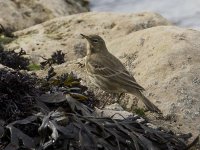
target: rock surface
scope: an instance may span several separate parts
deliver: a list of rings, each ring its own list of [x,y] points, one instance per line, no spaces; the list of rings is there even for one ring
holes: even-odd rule
[[[67,60],[76,60],[77,58],[81,58],[85,56],[86,46],[86,42],[81,39],[80,33],[90,34],[94,33],[103,35],[107,42],[120,37],[125,36],[133,32],[159,25],[167,25],[170,23],[165,19],[160,16],[160,15],[152,13],[128,14],[102,13],[84,13],[76,15],[72,15],[51,20],[43,23],[15,33],[19,38],[10,44],[8,48],[15,49],[22,47],[29,53],[34,60],[38,61],[38,56],[49,57],[53,51],[58,50],[62,50],[67,53]]]
[[[6,46],[11,49],[15,49],[24,48],[27,52],[31,54],[31,58],[38,62],[38,55],[49,57],[53,51],[60,49],[67,53],[66,63],[55,67],[55,71],[60,74],[65,72],[74,71],[83,79],[83,83],[92,87],[85,72],[85,68],[81,68],[77,62],[84,62],[83,58],[85,54],[86,44],[86,40],[81,39],[79,34],[83,33],[87,34],[94,33],[101,35],[106,41],[108,49],[124,63],[129,71],[134,75],[139,84],[147,90],[143,93],[154,103],[159,107],[166,117],[164,119],[160,119],[153,114],[147,113],[146,115],[159,125],[160,124],[164,125],[168,128],[185,132],[191,132],[197,135],[200,131],[199,121],[200,119],[200,68],[200,32],[193,30],[180,28],[173,26],[169,26],[170,23],[160,16],[156,14],[149,13],[131,14],[94,13],[87,13],[83,14],[75,15],[55,19],[33,27],[14,33],[20,37]],[[132,96],[127,94],[121,102],[122,106],[129,110],[133,110],[135,101]],[[44,76],[44,71],[37,71],[38,76]],[[99,91],[95,89],[96,93]]]
[[[98,116],[99,117],[112,117],[114,119],[122,119],[127,118],[134,115],[132,114],[134,113],[131,113],[127,111],[122,110],[118,111],[120,110],[115,110],[101,109],[95,108],[95,112]]]
[[[0,0],[0,9],[1,7],[0,14],[0,24],[1,24],[6,27],[13,28],[14,30],[18,30],[26,28],[43,22],[56,17],[64,16],[79,13],[88,11],[89,9],[87,0],[75,0],[77,1],[71,0],[48,0],[48,2],[45,0]]]

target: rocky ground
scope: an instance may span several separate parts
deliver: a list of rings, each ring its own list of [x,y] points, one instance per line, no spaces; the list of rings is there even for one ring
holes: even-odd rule
[[[85,40],[81,38],[80,33],[89,34],[97,34],[102,36],[105,40],[109,51],[121,60],[127,68],[135,77],[139,84],[147,90],[143,93],[162,110],[163,116],[144,111],[146,117],[157,126],[161,126],[172,130],[176,132],[192,133],[195,138],[200,132],[199,122],[200,118],[200,64],[199,60],[200,56],[200,31],[172,26],[170,22],[158,14],[148,12],[135,14],[96,13],[92,12],[73,15],[57,18],[29,28],[15,32],[17,38],[6,45],[7,49],[19,51],[22,47],[29,55],[33,63],[38,64],[43,60],[41,56],[46,58],[50,57],[53,52],[57,50],[61,50],[66,53],[65,57],[66,63],[54,66],[57,73],[60,74],[72,71],[82,78],[82,82],[95,92],[100,101],[107,99],[111,103],[115,103],[107,94],[96,88],[90,82],[84,68],[81,64],[84,64],[84,60],[87,45]],[[135,112],[137,105],[143,107],[134,96],[127,94],[121,98],[120,105],[126,110],[130,112]],[[41,78],[47,70],[35,71]]]
[[[4,27],[8,27],[11,28],[15,30],[20,30],[43,22],[53,18],[79,13],[83,12],[87,12],[89,10],[88,1],[86,0],[75,0],[77,1],[69,0],[58,0],[56,1],[52,0],[48,0],[48,2],[45,0],[36,0],[38,1],[32,0],[28,0],[30,1],[24,0],[9,0],[3,1],[5,0],[0,0],[0,9],[1,7],[0,14],[0,25],[1,23]]]

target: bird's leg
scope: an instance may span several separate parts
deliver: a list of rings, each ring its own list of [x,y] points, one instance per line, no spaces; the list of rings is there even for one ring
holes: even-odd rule
[[[109,93],[109,97],[107,97],[107,98],[103,104],[101,108],[103,108],[109,103],[107,102],[111,100],[113,104],[114,101],[115,102],[119,103],[120,101],[121,96],[125,93],[119,93],[121,94],[117,93]]]
[[[120,103],[120,100],[124,93],[113,93],[113,97],[115,100],[115,102]]]
[[[110,94],[104,91],[104,100],[105,100],[100,108],[102,109],[107,105],[110,100]],[[106,97],[106,98],[105,99],[105,97]]]
[[[121,98],[124,94],[125,93],[120,93],[118,98],[118,102],[119,102]]]
[[[110,94],[111,96],[112,102],[117,102],[118,101],[117,96],[118,98],[118,94],[116,93],[112,93]]]

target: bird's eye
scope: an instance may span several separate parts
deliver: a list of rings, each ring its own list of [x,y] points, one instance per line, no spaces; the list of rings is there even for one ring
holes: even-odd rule
[[[98,40],[96,39],[91,40],[95,43],[98,43]]]

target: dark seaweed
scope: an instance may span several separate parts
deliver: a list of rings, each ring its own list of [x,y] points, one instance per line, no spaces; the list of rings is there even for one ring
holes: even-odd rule
[[[0,108],[1,106],[0,113],[0,119],[3,119],[5,122],[9,122],[23,118],[31,114],[30,110],[33,108],[33,104],[35,103],[34,98],[34,96],[36,96],[38,92],[36,88],[35,89],[36,82],[35,77],[31,76],[27,74],[23,74],[18,71],[14,71],[2,69],[0,69]]]
[[[65,54],[60,50],[59,50],[55,52],[50,56],[52,57],[47,59],[43,57],[41,57],[45,60],[44,61],[40,63],[41,67],[41,68],[45,68],[45,66],[49,65],[47,66],[51,66],[53,64],[61,64],[65,62],[64,58],[65,56]]]
[[[15,71],[11,71],[3,69],[0,70],[0,104],[1,108],[0,125],[0,148],[6,150],[19,149],[17,150],[25,149],[50,150],[54,149],[59,150],[112,150],[147,150],[151,149],[158,150],[172,150],[187,149],[186,142],[191,135],[190,134],[178,136],[173,133],[158,129],[153,129],[147,126],[145,121],[141,123],[137,122],[138,117],[131,117],[121,120],[110,118],[98,118],[94,112],[93,108],[83,103],[84,101],[95,100],[95,99],[92,95],[88,95],[87,87],[80,84],[80,79],[73,73],[68,73],[55,77],[56,74],[51,67],[46,78],[42,79]]]
[[[2,34],[6,36],[7,37],[14,38],[15,37],[13,33],[14,30],[10,28],[4,28],[4,26],[0,24],[0,34]]]
[[[0,64],[1,64],[14,69],[19,69],[19,70],[23,69],[24,70],[28,70],[29,60],[29,59],[24,57],[25,54],[26,56],[26,52],[22,49],[18,53],[13,50],[11,51],[4,50],[3,46],[1,44],[0,49]]]

